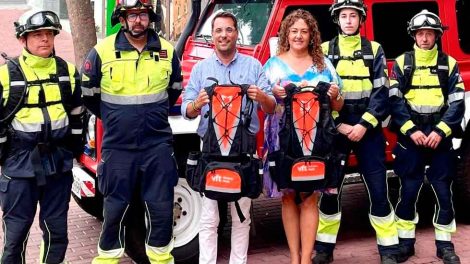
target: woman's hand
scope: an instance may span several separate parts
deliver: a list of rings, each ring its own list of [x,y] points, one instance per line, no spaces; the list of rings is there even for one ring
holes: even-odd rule
[[[332,99],[336,100],[340,94],[339,91],[339,86],[335,83],[330,83],[330,87],[327,92],[328,96]]]
[[[273,94],[278,98],[282,99],[286,97],[287,95],[285,89],[281,86],[280,85],[280,81],[278,81],[274,86],[272,90]]]

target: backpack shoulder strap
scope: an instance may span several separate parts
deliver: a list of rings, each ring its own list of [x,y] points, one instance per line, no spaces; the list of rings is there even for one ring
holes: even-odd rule
[[[449,65],[449,59],[448,55],[441,51],[438,52],[437,65],[437,73],[439,81],[445,101],[446,102],[447,102],[448,94],[448,90],[449,70],[450,72]]]
[[[68,65],[66,61],[59,57],[55,57],[56,65],[56,71],[58,78],[58,83],[60,90],[62,103],[67,113],[70,113],[72,109],[71,102],[72,94],[72,90],[69,70],[68,69]]]
[[[410,90],[412,82],[412,78],[415,70],[415,60],[414,51],[404,52],[403,76],[404,78],[404,91],[402,91],[404,95]]]
[[[21,108],[20,103],[22,106],[24,100],[23,95],[27,89],[27,83],[23,76],[22,71],[17,67],[22,67],[18,65],[20,65],[19,58],[15,58],[11,60],[13,61],[8,61],[7,65],[9,73],[10,81],[10,90],[9,95],[3,108],[1,117],[3,122],[8,123],[12,120],[15,115]]]
[[[338,43],[338,37],[336,36],[331,40],[329,41],[328,58],[332,63],[332,65],[336,68],[337,65],[339,61],[339,57],[340,53]]]
[[[374,56],[371,42],[366,38],[362,36],[361,37],[361,49],[364,63],[367,68],[368,66],[369,72],[369,77],[371,81],[372,85],[374,82],[373,83],[374,76],[374,69],[373,65],[374,61]]]

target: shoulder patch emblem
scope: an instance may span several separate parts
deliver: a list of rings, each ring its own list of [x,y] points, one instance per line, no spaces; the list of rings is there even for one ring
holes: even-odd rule
[[[159,52],[160,58],[168,58],[168,55],[167,50],[160,50]]]
[[[83,66],[85,73],[90,73],[92,69],[92,65],[90,61],[91,60],[87,60],[84,62],[84,66]]]

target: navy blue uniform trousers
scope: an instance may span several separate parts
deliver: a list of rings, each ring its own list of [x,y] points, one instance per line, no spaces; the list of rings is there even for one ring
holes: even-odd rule
[[[418,146],[412,142],[410,137],[400,136],[394,152],[396,156],[394,164],[395,173],[399,176],[401,185],[400,192],[400,198],[395,210],[396,216],[402,219],[411,221],[415,218],[416,210],[416,203],[424,180],[425,174],[433,190],[437,200],[435,216],[433,222],[440,225],[449,225],[454,219],[454,211],[452,201],[452,196],[451,185],[456,173],[456,155],[452,148],[452,143],[449,138],[443,139],[435,150]],[[438,248],[451,247],[452,243],[448,241],[435,240]],[[401,243],[410,246],[415,243],[415,239],[401,239]],[[425,171],[425,165],[429,165],[429,168]],[[427,128],[424,132],[430,132]]]
[[[42,263],[54,264],[63,262],[68,244],[67,227],[67,215],[69,207],[73,177],[71,171],[59,175],[51,175],[46,177],[46,185],[42,186],[38,186],[35,178],[11,178],[3,174],[0,177],[0,201],[3,212],[4,248],[1,263],[25,263],[25,251],[30,228],[34,220],[37,209],[38,202],[40,206],[39,219],[39,224],[43,234]]]
[[[374,216],[381,217],[388,216],[392,212],[391,205],[388,199],[388,192],[385,162],[385,139],[380,127],[372,129],[369,129],[360,142],[352,142],[345,136],[340,134],[335,139],[335,146],[336,150],[347,155],[347,159],[353,149],[358,162],[360,172],[366,185],[369,196],[369,200],[371,204],[370,214]],[[339,181],[341,184],[339,190],[338,195],[322,195],[320,201],[320,211],[325,214],[332,215],[339,213],[341,210],[341,197],[343,184],[345,173],[343,172]],[[333,252],[335,244],[318,241],[315,242],[315,251]],[[398,250],[397,245],[387,246],[378,245],[379,254],[396,254]]]
[[[173,216],[174,187],[177,183],[178,177],[173,151],[173,147],[168,143],[161,143],[156,146],[143,150],[129,150],[103,149],[101,161],[98,168],[98,176],[99,188],[104,197],[104,222],[99,244],[101,250],[124,249],[124,230],[123,223],[125,219],[127,210],[132,199],[135,190],[140,190],[139,197],[145,209],[146,223],[146,244],[153,247],[162,247],[168,245],[172,236]]]

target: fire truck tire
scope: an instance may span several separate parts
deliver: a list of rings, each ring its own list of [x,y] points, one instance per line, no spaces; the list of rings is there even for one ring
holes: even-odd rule
[[[80,198],[76,197],[74,193],[72,193],[72,196],[75,201],[81,209],[85,211],[87,213],[95,217],[102,222],[103,218],[103,196],[97,191],[96,190],[95,197],[90,197]]]
[[[456,214],[456,218],[461,222],[465,223],[470,224],[470,211],[468,210],[468,206],[470,203],[470,129],[467,129],[464,138],[462,142],[461,147],[458,152],[460,159],[457,166],[457,173],[456,178],[453,184],[454,190],[454,199]]]
[[[174,213],[173,235],[176,239],[172,253],[177,263],[197,263],[199,251],[198,236],[199,225],[198,225],[201,212],[202,200],[200,194],[191,190],[187,184],[185,179],[180,178],[178,184],[175,188]],[[133,259],[136,263],[143,264],[149,263],[145,253],[145,249],[144,240],[145,236],[144,209],[137,203],[131,203],[128,214],[134,216],[128,218],[126,224],[126,252],[129,257]]]

